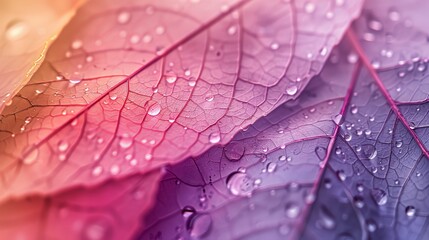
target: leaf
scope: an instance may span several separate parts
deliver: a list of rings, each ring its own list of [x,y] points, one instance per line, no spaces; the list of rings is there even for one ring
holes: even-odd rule
[[[3,36],[0,40],[0,47],[1,51],[0,60],[1,65],[0,74],[0,112],[7,104],[11,104],[11,100],[17,91],[25,85],[43,60],[47,49],[63,26],[66,24],[73,15],[76,9],[83,1],[75,0],[59,1],[45,0],[30,1],[26,0],[16,0],[12,1],[2,1],[0,5],[0,26],[5,31]]]
[[[303,1],[276,1],[266,5],[266,1],[196,2],[159,1],[155,4],[149,1],[135,2],[131,1],[93,0],[83,6],[51,47],[42,65],[5,111],[0,119],[1,199],[36,192],[45,194],[78,185],[90,186],[111,178],[119,178],[138,172],[143,172],[199,154],[214,145],[228,142],[237,131],[284,102],[296,98],[312,76],[318,73],[332,46],[338,41],[348,24],[359,12],[360,1],[350,1],[343,5],[331,5],[329,0],[310,7]]]
[[[51,196],[32,195],[21,199],[15,199],[1,205],[0,210],[0,235],[1,239],[77,239],[92,240],[101,239],[105,240],[122,239],[129,239],[137,228],[139,215],[152,205],[152,196],[159,178],[159,172],[150,172],[145,175],[135,175],[119,180],[109,180],[96,187],[87,188],[79,187],[55,194]]]
[[[349,47],[343,44],[342,49],[336,49],[320,75],[313,79],[298,99],[284,104],[265,117],[260,119],[246,130],[239,133],[224,147],[214,147],[199,157],[188,159],[167,169],[168,174],[161,181],[156,204],[143,221],[146,228],[142,229],[138,239],[158,239],[154,236],[163,236],[159,239],[171,239],[175,237],[209,239],[295,239],[304,225],[307,204],[312,202],[312,191],[323,170],[323,164],[336,132],[336,125],[334,121],[342,110],[348,86],[352,78],[357,63],[348,63],[347,54]],[[199,216],[211,216],[200,219]],[[178,234],[176,228],[182,229]]]
[[[425,239],[429,238],[428,225],[428,178],[429,168],[427,130],[427,60],[406,54],[411,47],[421,48],[419,54],[424,54],[428,46],[417,38],[404,41],[395,37],[386,43],[378,39],[383,36],[408,37],[398,28],[382,28],[373,41],[364,40],[367,34],[360,24],[376,17],[382,26],[388,26],[387,13],[373,6],[379,3],[386,9],[393,9],[393,3],[380,1],[367,3],[365,9],[370,9],[379,15],[364,14],[357,22],[355,28],[350,30],[338,51],[334,51],[320,76],[315,78],[297,100],[298,105],[280,107],[245,131],[240,133],[225,147],[212,149],[197,159],[189,159],[168,169],[170,174],[163,179],[158,194],[158,202],[143,221],[146,227],[140,231],[139,239],[155,239],[155,235],[167,239],[174,237],[209,239]],[[407,5],[403,5],[399,14],[405,18],[414,13],[413,21],[424,20],[423,16],[412,10],[407,11]],[[383,47],[395,47],[391,58],[387,57],[375,61]],[[422,22],[415,22],[409,30],[412,34],[418,32]],[[331,100],[333,108],[325,108]],[[359,42],[357,36],[363,37]]]

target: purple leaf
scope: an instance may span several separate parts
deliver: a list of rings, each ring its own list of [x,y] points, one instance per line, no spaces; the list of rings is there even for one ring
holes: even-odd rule
[[[198,238],[205,239],[428,239],[429,193],[429,161],[427,125],[429,121],[427,99],[427,61],[414,54],[413,49],[425,57],[428,50],[421,11],[414,9],[408,2],[398,6],[403,11],[395,12],[392,4],[367,2],[365,13],[348,33],[341,47],[333,52],[331,60],[296,101],[285,104],[257,122],[246,131],[239,133],[225,148],[214,148],[197,158],[191,159],[172,167],[161,183],[157,204],[144,220],[146,226],[139,235],[140,239]],[[395,21],[395,13],[413,22],[406,27],[407,32],[402,32],[401,23]],[[370,36],[362,23],[371,25]],[[331,101],[333,108],[326,108],[326,103]],[[204,220],[199,224],[199,215],[204,215]],[[360,43],[356,36],[362,37]]]

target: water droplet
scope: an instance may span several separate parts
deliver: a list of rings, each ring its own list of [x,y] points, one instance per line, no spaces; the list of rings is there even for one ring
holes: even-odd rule
[[[347,57],[347,61],[352,64],[356,63],[358,60],[358,55],[354,53],[350,53]]]
[[[182,215],[184,218],[188,218],[195,214],[196,212],[195,208],[191,206],[186,206],[182,209],[181,213],[182,211]]]
[[[252,192],[254,189],[253,181],[252,180],[246,173],[237,171],[232,173],[228,176],[226,181],[227,185],[227,187],[231,193],[232,194],[236,196],[250,196]]]
[[[156,26],[155,32],[156,34],[161,35],[165,33],[165,28],[162,26],[158,26],[157,28]]]
[[[79,79],[73,78],[74,79],[69,79],[70,84],[74,84],[72,85],[80,83],[82,80],[83,79]]]
[[[214,96],[212,95],[208,95],[210,96],[206,96],[205,100],[209,102],[213,101],[214,100]]]
[[[118,23],[123,24],[125,24],[129,22],[131,18],[131,14],[129,12],[123,11],[118,14],[117,19]]]
[[[150,160],[152,159],[152,154],[148,153],[146,154],[145,155],[145,160],[149,161]]]
[[[275,43],[271,43],[270,47],[272,50],[276,50],[279,49],[280,45],[279,47],[279,44],[274,42]]]
[[[271,173],[274,172],[277,166],[277,164],[273,162],[269,162],[271,163],[268,163],[267,168],[267,172]]]
[[[156,103],[157,104],[152,105],[149,109],[148,111],[148,115],[152,116],[156,116],[160,113],[161,109],[160,105]]]
[[[187,227],[190,232],[191,237],[194,238],[198,238],[206,236],[210,231],[212,227],[212,219],[210,215],[206,213],[202,214],[194,214],[188,219],[187,223]]]
[[[245,148],[243,144],[236,142],[238,143],[230,142],[225,148],[225,155],[228,160],[232,161],[236,161],[240,160],[243,156],[245,152]]]
[[[237,27],[233,25],[234,26],[230,26],[227,31],[229,35],[233,35],[236,34],[237,30]]]
[[[177,76],[168,76],[167,75],[166,80],[168,83],[173,83],[177,80]]]
[[[376,188],[371,191],[371,195],[373,199],[377,204],[377,205],[381,206],[386,204],[388,199],[388,197],[385,191],[381,189],[377,188]]]
[[[93,176],[100,176],[103,170],[104,169],[100,166],[97,166],[93,168],[92,173]]]
[[[27,35],[29,31],[29,28],[27,24],[21,21],[13,21],[7,25],[5,34],[6,38],[10,41],[15,41],[21,39]]]
[[[58,144],[58,149],[60,152],[64,152],[68,149],[69,145],[68,142],[64,141],[60,141]]]
[[[336,225],[335,219],[333,214],[324,206],[321,206],[319,213],[319,218],[317,222],[318,225],[325,229],[329,230],[333,229]]]
[[[411,218],[415,216],[416,214],[416,208],[413,206],[407,206],[405,209],[406,215]]]
[[[377,151],[375,147],[375,146],[368,144],[362,146],[363,152],[364,157],[365,157],[369,160],[373,160],[377,155]]]
[[[338,114],[334,116],[333,115],[332,119],[336,125],[341,125],[343,122],[344,121],[343,116],[342,114]]]
[[[219,133],[213,132],[215,133],[211,133],[209,136],[209,141],[211,144],[215,144],[220,142],[221,138]]]
[[[290,203],[286,205],[286,216],[290,218],[295,218],[299,215],[300,211],[300,209],[298,205],[294,203]]]
[[[364,201],[362,197],[360,196],[355,196],[353,199],[353,201],[355,205],[357,208],[361,208],[364,207]]]
[[[413,130],[416,128],[416,124],[414,122],[410,122],[409,124],[409,128]]]
[[[322,56],[326,56],[328,52],[328,51],[327,47],[323,47],[320,51],[320,55]]]
[[[316,154],[319,160],[322,161],[323,161],[326,156],[327,152],[327,149],[324,147],[317,146],[315,149]]]
[[[191,75],[191,71],[188,69],[187,68],[184,72],[185,77],[186,76],[190,76]]]
[[[356,187],[357,191],[359,192],[363,192],[364,191],[364,187],[363,184],[359,183],[358,183]]]
[[[110,169],[110,173],[113,175],[117,175],[120,171],[120,169],[118,165],[112,165]]]
[[[370,22],[369,20],[368,27],[371,29],[375,31],[379,31],[381,30],[383,26],[382,23],[376,20],[371,20]]]
[[[109,235],[111,234],[111,228],[109,223],[103,219],[93,219],[85,225],[82,230],[82,240],[100,240],[109,239]]]
[[[26,164],[32,164],[37,160],[39,152],[38,149],[34,149],[32,150],[28,153],[25,156],[23,160],[23,163]]]
[[[338,171],[337,172],[337,176],[340,181],[345,181],[347,176],[346,175],[344,171],[340,170]]]
[[[293,86],[289,86],[286,90],[286,93],[291,96],[295,95],[298,91],[298,87],[295,85],[291,85]]]
[[[344,137],[345,141],[350,142],[352,139],[352,135],[348,134],[345,134]]]
[[[398,140],[395,142],[395,146],[398,148],[400,148],[403,144],[404,143],[400,140]]]
[[[119,142],[120,147],[124,149],[126,149],[130,147],[131,147],[131,146],[133,142],[133,140],[129,135],[125,134],[124,135],[120,137]]]
[[[132,44],[136,44],[140,42],[140,36],[138,35],[132,35],[130,39],[130,41]]]
[[[308,2],[304,5],[304,9],[306,13],[312,13],[314,12],[316,8],[315,4],[311,2]]]
[[[74,40],[71,45],[72,49],[75,49],[76,50],[82,47],[83,46],[83,42],[80,40]]]
[[[367,230],[370,232],[375,232],[377,229],[377,225],[375,221],[371,219],[369,220],[367,220]]]

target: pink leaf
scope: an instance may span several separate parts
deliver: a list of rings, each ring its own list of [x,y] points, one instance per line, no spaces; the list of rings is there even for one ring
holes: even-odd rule
[[[250,124],[282,103],[296,98],[312,76],[318,73],[333,45],[337,43],[349,23],[359,12],[361,1],[348,1],[343,4],[333,4],[329,1],[321,1],[315,4],[304,1],[274,1],[269,4],[261,0],[189,2],[165,1],[130,1],[97,0],[88,2],[64,30],[50,49],[43,64],[30,81],[17,95],[0,119],[1,199],[36,192],[43,194],[78,185],[93,185],[112,177],[119,178],[138,172],[145,172],[165,164],[179,161],[187,157],[200,154],[211,146],[228,142],[238,130]]]
[[[96,187],[87,188],[77,187],[64,192],[57,193],[50,196],[28,196],[24,198],[11,200],[1,205],[0,210],[0,239],[62,239],[66,240],[73,239],[96,240],[130,239],[138,227],[138,220],[143,212],[152,205],[152,197],[156,190],[160,172],[156,171],[141,175],[130,176],[121,180],[111,180],[103,183]]]

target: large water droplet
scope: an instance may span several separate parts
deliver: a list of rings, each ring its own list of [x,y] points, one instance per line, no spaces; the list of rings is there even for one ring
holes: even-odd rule
[[[133,141],[133,140],[130,136],[125,134],[124,136],[120,137],[119,143],[120,147],[124,149],[128,148],[132,145]]]
[[[291,85],[293,86],[289,86],[286,90],[286,93],[291,96],[295,95],[297,93],[298,89],[299,88],[295,85]]]
[[[25,156],[23,160],[23,163],[26,164],[31,164],[35,162],[37,160],[39,152],[38,149],[34,149],[32,150],[28,153]]]
[[[415,216],[416,214],[416,208],[413,206],[407,206],[405,210],[407,216],[411,218]]]
[[[312,13],[314,12],[316,8],[315,4],[311,2],[308,2],[304,5],[304,9],[306,13]]]
[[[300,210],[299,206],[295,203],[290,203],[286,205],[286,216],[290,218],[295,218],[299,215],[300,211]]]
[[[68,142],[64,141],[60,141],[58,144],[58,150],[61,152],[63,152],[67,150],[69,146]]]
[[[212,133],[209,136],[209,142],[213,144],[219,143],[221,139],[220,134],[216,132]]]
[[[327,152],[327,149],[324,147],[317,146],[315,149],[316,154],[319,160],[322,161],[323,161],[326,156]]]
[[[160,105],[156,103],[156,104],[153,105],[149,108],[148,113],[151,116],[155,116],[159,114],[161,110],[161,106]]]
[[[130,13],[126,11],[123,11],[118,14],[117,19],[118,23],[123,24],[125,24],[129,22],[131,18],[131,14]]]
[[[321,206],[319,213],[319,218],[317,222],[318,225],[323,228],[329,230],[333,229],[336,225],[336,224],[334,216],[325,206]]]
[[[190,217],[187,222],[187,229],[189,230],[191,237],[196,238],[207,236],[209,233],[211,229],[212,225],[212,219],[210,215],[206,213],[202,214],[195,214]]]
[[[232,142],[225,147],[225,155],[228,160],[232,161],[236,161],[240,160],[243,156],[245,152],[245,148],[244,145],[238,142]]]
[[[177,78],[177,76],[168,76],[167,75],[166,80],[168,83],[172,83],[176,82]]]
[[[343,115],[342,114],[338,114],[334,116],[333,115],[332,119],[336,125],[341,125],[344,121]]]
[[[21,21],[13,21],[7,25],[5,34],[6,38],[10,41],[15,41],[23,38],[28,34],[29,30],[29,28],[27,24]]]
[[[375,147],[375,146],[367,144],[362,146],[363,154],[368,160],[373,160],[377,155],[377,151]]]
[[[377,205],[381,206],[386,204],[388,199],[386,192],[384,190],[377,188],[376,188],[371,191],[371,195],[373,199],[377,204]]]
[[[273,162],[269,162],[271,163],[268,163],[267,168],[267,172],[271,173],[274,172],[277,166],[277,164]]]
[[[253,181],[246,173],[237,171],[232,173],[228,176],[226,181],[227,183],[227,187],[232,194],[236,196],[250,196],[252,192],[254,189]]]
[[[109,223],[105,220],[103,219],[90,219],[82,229],[82,239],[85,240],[104,240],[111,239],[112,230]]]

